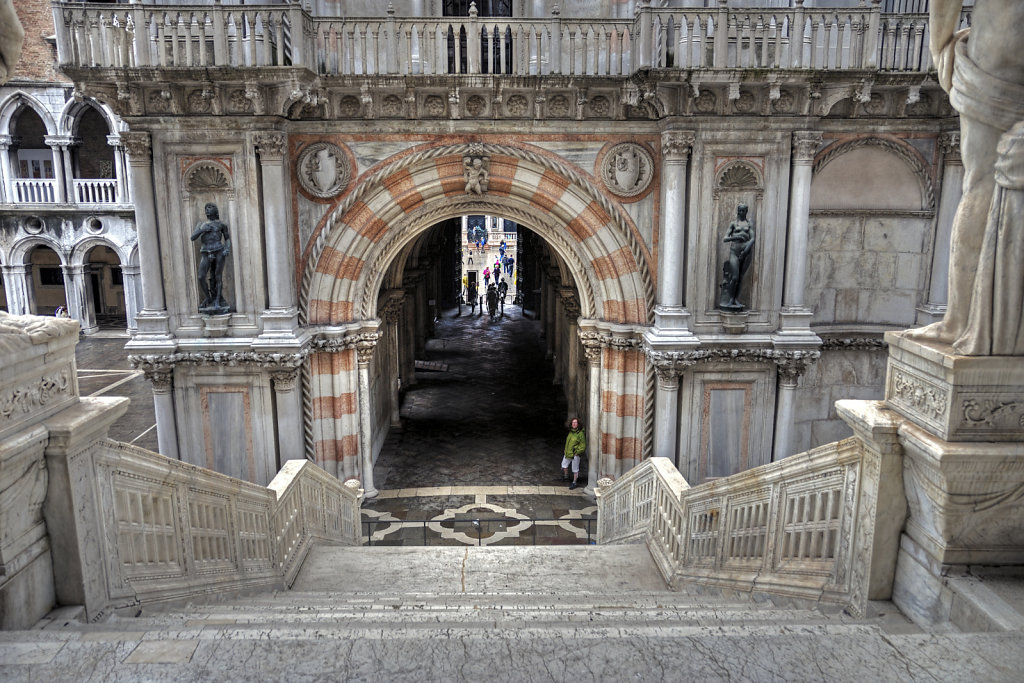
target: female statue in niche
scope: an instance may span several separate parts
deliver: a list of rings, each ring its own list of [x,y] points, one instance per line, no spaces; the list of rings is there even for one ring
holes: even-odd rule
[[[728,257],[723,265],[723,279],[720,286],[722,291],[719,308],[723,310],[732,312],[745,310],[745,306],[737,301],[743,278],[749,266],[753,246],[755,242],[755,232],[753,224],[747,220],[748,206],[740,203],[737,208],[737,217],[729,226],[723,242],[730,244],[730,249]]]

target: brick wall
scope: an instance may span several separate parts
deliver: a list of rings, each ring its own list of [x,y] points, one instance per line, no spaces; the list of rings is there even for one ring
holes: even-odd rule
[[[50,0],[16,0],[13,4],[25,30],[25,39],[22,55],[13,72],[11,84],[21,81],[45,81],[70,82],[57,71],[56,52],[55,46],[45,39],[55,34]]]

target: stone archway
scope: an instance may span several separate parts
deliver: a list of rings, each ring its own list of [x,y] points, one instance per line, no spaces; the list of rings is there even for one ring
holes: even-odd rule
[[[306,373],[306,427],[314,458],[329,471],[341,477],[355,476],[367,466],[372,428],[368,426],[367,378],[379,327],[378,294],[390,263],[422,232],[442,220],[466,214],[489,214],[528,224],[566,264],[578,288],[582,340],[588,347],[591,403],[597,416],[589,419],[592,448],[599,453],[601,475],[616,476],[640,460],[649,429],[651,401],[648,375],[640,341],[653,309],[654,293],[648,253],[629,217],[579,170],[539,149],[476,143],[417,148],[377,166],[375,171],[365,176],[322,222],[304,256],[299,317],[313,330],[352,330],[351,340],[311,354]],[[469,155],[489,158],[489,186],[481,195],[466,191],[463,159]]]

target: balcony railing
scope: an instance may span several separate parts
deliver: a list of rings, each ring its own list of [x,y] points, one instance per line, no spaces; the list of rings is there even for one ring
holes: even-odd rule
[[[55,179],[12,179],[14,202],[19,203],[28,203],[37,204],[57,202],[57,187]]]
[[[841,10],[720,8],[702,9],[642,8],[634,19],[562,19],[557,13],[546,19],[424,18],[395,17],[393,12],[378,18],[327,18],[311,16],[297,5],[159,5],[55,3],[60,63],[77,67],[257,67],[306,65],[321,75],[513,74],[518,75],[626,75],[643,68],[764,68],[833,70],[866,69],[918,72],[929,70],[927,14],[881,14],[879,5]]]
[[[119,203],[117,179],[73,179],[75,202],[82,204],[104,204]]]

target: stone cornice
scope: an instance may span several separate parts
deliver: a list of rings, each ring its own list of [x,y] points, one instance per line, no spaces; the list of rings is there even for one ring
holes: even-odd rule
[[[731,363],[775,363],[778,367],[780,376],[787,378],[800,376],[812,364],[820,358],[821,353],[818,349],[802,350],[763,348],[709,347],[675,351],[657,351],[645,346],[645,355],[658,374],[665,378],[678,377],[694,365],[720,362]]]

